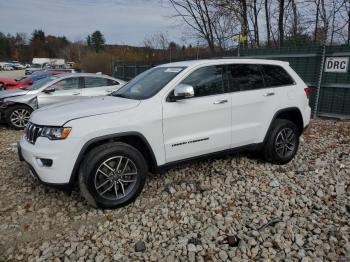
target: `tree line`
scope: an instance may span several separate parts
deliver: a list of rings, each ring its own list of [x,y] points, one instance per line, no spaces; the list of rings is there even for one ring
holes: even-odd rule
[[[8,34],[0,33],[0,61],[12,61],[14,60],[26,63],[31,63],[33,57],[64,58],[67,61],[75,61],[77,66],[93,71],[92,64],[96,64],[97,60],[101,61],[100,66],[104,63],[109,65],[101,67],[108,69],[98,70],[109,73],[111,61],[146,61],[151,64],[154,61],[164,60],[170,57],[183,57],[194,56],[197,52],[204,53],[208,50],[204,47],[198,48],[191,45],[179,45],[172,41],[168,41],[169,37],[165,34],[160,32],[150,35],[145,38],[141,47],[136,47],[125,45],[112,45],[106,44],[104,35],[98,30],[89,35],[84,39],[74,42],[70,41],[64,36],[58,36],[48,35],[42,30],[34,30],[30,36],[24,33],[18,33],[14,35]]]
[[[85,47],[86,51],[91,50],[97,52],[103,51],[105,43],[104,35],[100,31],[96,31],[87,37],[87,42],[83,40],[82,41],[72,42],[68,40],[65,36],[60,36],[46,35],[43,30],[34,30],[30,37],[24,33],[17,33],[14,35],[8,34],[6,35],[0,31],[0,61],[16,60],[24,62],[30,62],[33,57],[63,58],[70,60],[79,59],[77,49],[77,45],[80,52]]]
[[[133,47],[125,45],[108,45],[101,31],[95,31],[79,41],[72,42],[64,36],[47,35],[43,30],[34,30],[31,35],[20,33],[13,35],[0,33],[0,61],[17,60],[23,62],[31,62],[33,57],[64,58],[69,61],[73,61],[83,65],[89,65],[89,60],[98,58],[111,64],[111,61],[145,61],[149,63],[159,60],[169,60],[200,56],[205,53],[243,48],[276,47],[316,44],[321,45],[325,44],[329,45],[350,44],[350,0],[195,0],[162,0],[168,2],[173,9],[176,22],[183,27],[184,38],[193,44],[180,45],[170,39],[167,33],[159,32],[148,35],[143,40],[142,47]]]

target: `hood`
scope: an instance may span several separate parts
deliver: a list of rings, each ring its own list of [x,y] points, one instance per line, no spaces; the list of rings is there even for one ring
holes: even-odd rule
[[[19,96],[26,95],[28,92],[28,90],[19,89],[15,89],[13,90],[8,90],[0,91],[0,100],[5,98],[9,98]]]
[[[51,106],[45,107],[35,111],[31,116],[30,121],[38,125],[59,126],[63,125],[70,120],[92,116],[116,112],[125,110],[130,109],[139,105],[140,101],[110,96],[105,96],[101,97],[89,98],[81,101],[75,101],[60,103]]]

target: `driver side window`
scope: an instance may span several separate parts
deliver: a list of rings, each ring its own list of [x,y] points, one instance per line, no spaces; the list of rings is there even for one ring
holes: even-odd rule
[[[183,80],[181,84],[191,85],[194,89],[194,96],[197,97],[221,94],[225,92],[225,66],[221,65],[217,65],[215,66],[208,66],[200,68],[193,72],[184,80]]]
[[[66,90],[79,89],[80,87],[79,82],[79,78],[77,77],[73,77],[71,78],[67,78],[59,81],[50,86],[50,88],[55,88],[55,91],[62,91]]]

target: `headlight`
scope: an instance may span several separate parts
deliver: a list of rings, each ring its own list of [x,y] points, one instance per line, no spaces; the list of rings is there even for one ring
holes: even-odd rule
[[[55,140],[61,140],[67,138],[71,131],[71,128],[69,127],[43,127],[40,136],[50,138],[48,139]]]

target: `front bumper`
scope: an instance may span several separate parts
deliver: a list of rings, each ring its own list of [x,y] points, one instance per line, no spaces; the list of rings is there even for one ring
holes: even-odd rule
[[[30,143],[23,137],[21,141],[18,144],[18,155],[20,160],[27,163],[31,171],[38,180],[44,184],[51,186],[63,188],[67,188],[71,187],[73,182],[71,179],[73,167],[77,158],[78,152],[76,154],[76,148],[78,148],[75,140],[71,138],[68,144],[66,140],[57,141],[53,141],[46,138],[39,137],[34,145]],[[45,166],[40,159],[44,158],[52,160],[52,166]]]

